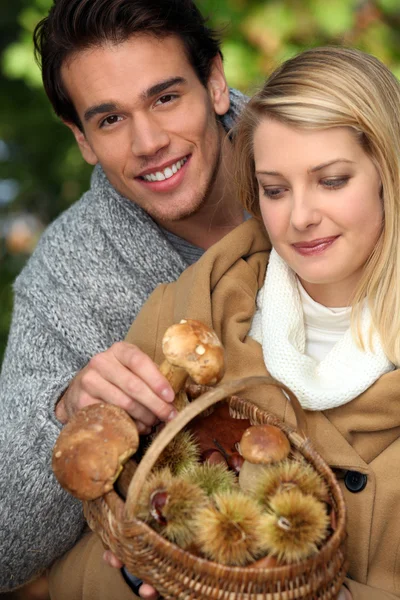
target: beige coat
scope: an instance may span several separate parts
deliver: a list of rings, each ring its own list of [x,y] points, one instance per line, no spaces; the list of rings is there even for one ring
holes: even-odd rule
[[[396,370],[383,376],[363,394],[344,406],[323,412],[307,412],[309,434],[317,449],[338,474],[348,508],[348,554],[350,561],[349,578],[346,582],[356,600],[387,600],[400,597],[400,371]],[[183,273],[177,282],[160,286],[153,293],[129,331],[127,340],[136,344],[158,363],[162,362],[161,339],[167,327],[185,317],[198,319],[213,327],[225,346],[227,358],[226,380],[243,376],[266,374],[261,346],[247,336],[255,309],[256,295],[264,280],[270,247],[262,226],[252,219],[239,227],[210,249],[198,262]],[[63,595],[59,590],[77,574],[76,565],[84,566],[82,561],[72,558],[80,556],[79,544],[71,554],[67,555],[53,567],[50,580],[53,599],[62,600],[69,598],[91,600],[132,597],[132,593],[126,596],[126,584],[116,592],[118,573],[105,576],[103,566],[99,563],[97,574],[99,584],[90,583],[81,573],[82,583],[74,594]],[[281,392],[268,385],[244,393],[247,398],[295,426],[294,415],[290,405]],[[348,470],[367,475],[367,484],[364,490],[358,493],[351,492],[345,487],[343,478]],[[98,587],[90,595],[84,591],[93,584]],[[93,569],[93,563],[84,567]]]

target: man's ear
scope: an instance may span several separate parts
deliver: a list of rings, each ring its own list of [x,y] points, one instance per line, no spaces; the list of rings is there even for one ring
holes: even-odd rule
[[[81,152],[82,156],[87,163],[91,165],[97,165],[98,160],[96,155],[89,144],[85,135],[75,124],[68,122],[64,121],[64,123],[72,132],[75,138]]]
[[[207,86],[215,112],[219,115],[224,115],[229,109],[230,104],[229,93],[229,88],[226,81],[221,55],[217,54],[213,59]]]

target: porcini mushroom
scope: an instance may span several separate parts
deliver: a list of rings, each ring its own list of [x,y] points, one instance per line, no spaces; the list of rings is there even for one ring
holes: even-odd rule
[[[224,375],[224,351],[221,343],[214,331],[199,321],[191,319],[183,319],[177,324],[170,326],[165,333],[162,341],[162,345],[165,361],[161,364],[160,369],[169,382],[176,393],[180,391],[188,375],[198,384],[216,384]]]
[[[269,465],[286,459],[290,451],[290,442],[284,433],[278,427],[271,425],[265,424],[250,427],[244,432],[239,444],[239,450],[244,460],[239,473],[239,484],[241,489],[246,493],[254,491],[262,471]]]
[[[134,422],[124,410],[116,406],[103,403],[97,403],[88,406],[77,412],[65,426],[61,432],[53,450],[52,463],[53,472],[63,488],[76,497],[82,500],[91,500],[99,497],[111,490],[122,469],[125,462],[137,451],[139,440],[137,428]]]

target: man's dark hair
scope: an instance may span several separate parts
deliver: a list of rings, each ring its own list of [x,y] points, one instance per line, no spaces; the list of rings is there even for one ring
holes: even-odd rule
[[[66,58],[76,52],[108,42],[121,43],[136,34],[150,34],[160,38],[169,35],[176,35],[182,40],[189,60],[202,84],[206,85],[209,77],[212,60],[220,51],[220,42],[217,33],[206,25],[206,21],[192,0],[55,0],[48,15],[37,24],[33,34],[36,59],[41,66],[44,88],[57,115],[67,122],[72,122],[82,129],[82,125],[62,80],[61,68]]]

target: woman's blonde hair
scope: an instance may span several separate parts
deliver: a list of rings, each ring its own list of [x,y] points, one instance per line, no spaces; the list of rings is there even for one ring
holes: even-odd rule
[[[365,267],[363,274],[353,298],[353,330],[360,345],[365,347],[360,332],[360,321],[362,302],[366,297],[371,311],[373,325],[380,335],[386,355],[395,365],[400,365],[400,111],[400,84],[387,67],[374,57],[357,50],[338,47],[323,47],[305,51],[284,63],[272,73],[261,90],[253,97],[244,110],[234,136],[235,144],[235,169],[238,193],[243,206],[257,218],[261,219],[253,150],[254,131],[262,119],[270,118],[295,127],[319,130],[334,127],[348,127],[353,130],[358,141],[374,163],[381,177],[384,220],[381,235]]]

